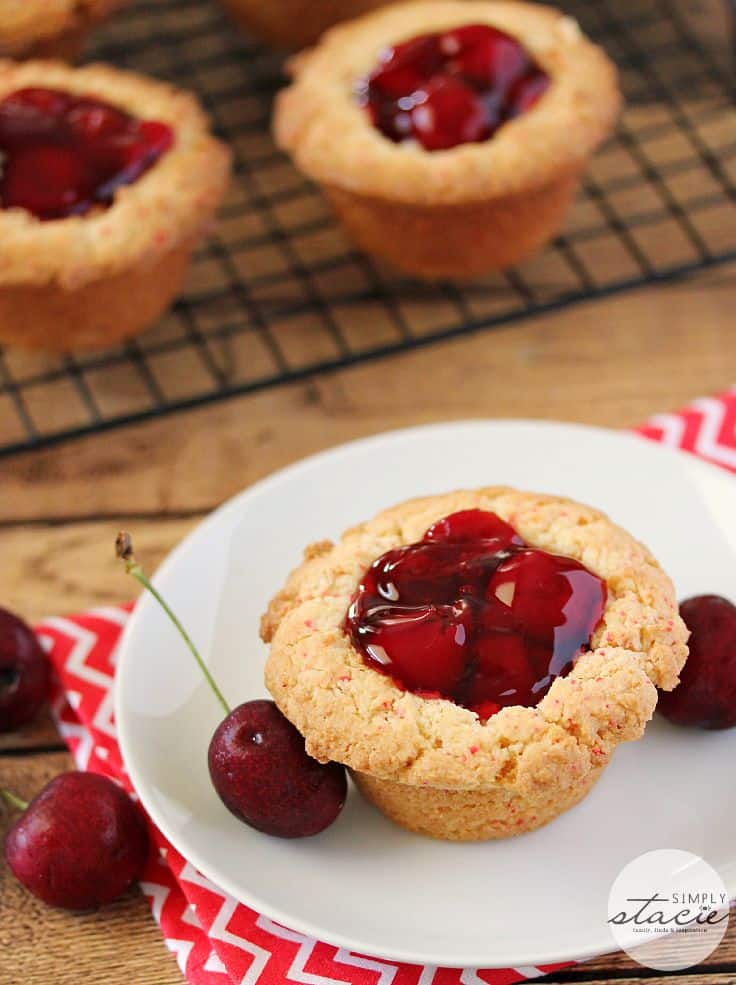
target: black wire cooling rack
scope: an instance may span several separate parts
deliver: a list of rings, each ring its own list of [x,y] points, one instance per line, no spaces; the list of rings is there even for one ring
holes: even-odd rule
[[[582,0],[558,3],[579,19],[585,31],[602,43],[620,67],[628,107],[615,138],[596,157],[562,234],[550,247],[522,267],[469,284],[423,285],[398,276],[354,250],[331,217],[317,189],[303,179],[274,147],[269,136],[270,103],[283,79],[279,57],[239,37],[212,0],[147,0],[134,3],[103,32],[90,56],[167,79],[197,91],[235,153],[235,179],[216,232],[196,256],[183,296],[162,322],[129,344],[93,354],[60,357],[8,349],[0,353],[0,455],[265,387],[641,285],[675,277],[736,258],[736,123],[732,53],[727,29],[714,44],[704,41],[677,0]]]

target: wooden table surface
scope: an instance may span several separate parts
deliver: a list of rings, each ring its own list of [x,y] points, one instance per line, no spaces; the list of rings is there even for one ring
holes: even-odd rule
[[[688,281],[598,302],[314,379],[3,461],[0,467],[1,603],[31,619],[125,599],[132,587],[111,557],[112,536],[122,524],[135,532],[138,551],[150,570],[211,509],[258,478],[309,453],[355,437],[423,422],[470,417],[539,417],[624,427],[736,382],[733,312],[736,305],[736,268],[722,268]],[[19,888],[5,867],[0,867],[0,984],[5,985],[102,983],[106,985],[174,985],[183,981],[138,890],[104,911],[79,917],[48,910]],[[48,778],[72,765],[50,721],[45,717],[20,733],[1,738],[1,783],[29,798]],[[619,957],[607,957],[551,978],[551,982],[676,981],[682,985],[736,983],[736,926],[706,965],[679,976],[658,975]]]

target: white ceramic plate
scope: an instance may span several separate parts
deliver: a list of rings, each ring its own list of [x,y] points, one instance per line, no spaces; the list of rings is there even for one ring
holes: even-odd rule
[[[660,847],[686,849],[706,858],[720,872],[732,897],[736,896],[735,782],[736,732],[686,732],[655,719],[643,740],[620,748],[598,785],[582,804],[543,829],[511,840],[463,845],[427,840],[394,827],[352,791],[342,816],[317,838],[285,842],[260,834],[239,823],[222,806],[209,783],[206,750],[221,713],[182,643],[152,600],[144,596],[126,630],[119,655],[116,710],[122,753],[141,800],[166,837],[200,870],[236,898],[293,929],[362,953],[433,965],[497,967],[541,964],[601,953],[614,947],[606,923],[607,892],[623,865],[639,854]],[[265,694],[261,676],[266,650],[257,637],[259,617],[308,542],[335,535],[384,507],[413,496],[496,483],[568,495],[601,508],[648,545],[675,579],[679,596],[706,593],[734,594],[736,563],[736,482],[719,470],[636,437],[585,427],[534,422],[473,421],[403,430],[352,443],[305,460],[248,489],[210,516],[170,556],[155,579],[196,640],[232,705]]]

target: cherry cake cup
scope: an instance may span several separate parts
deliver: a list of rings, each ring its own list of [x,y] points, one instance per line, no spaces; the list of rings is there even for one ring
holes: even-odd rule
[[[4,159],[0,180],[0,342],[54,351],[111,346],[139,332],[159,317],[178,293],[192,253],[208,227],[228,184],[231,157],[226,147],[211,135],[207,120],[194,97],[162,83],[100,65],[75,69],[56,62],[31,61],[20,63],[0,60],[0,153]]]
[[[679,616],[673,585],[646,548],[597,510],[565,499],[495,487],[412,500],[346,532],[338,542],[313,544],[262,617],[262,637],[271,645],[265,673],[266,685],[283,714],[304,734],[308,752],[319,760],[345,763],[361,793],[395,823],[420,834],[457,841],[506,837],[539,828],[575,805],[591,790],[619,743],[640,738],[657,702],[657,689],[672,690],[687,656],[687,629]]]
[[[125,4],[128,0],[4,0],[0,6],[0,57],[11,57],[16,59],[37,58],[56,58],[73,61],[80,55],[92,30]]]
[[[329,30],[317,47],[292,59],[293,82],[277,99],[274,121],[275,140],[291,155],[297,167],[321,186],[349,234],[364,250],[419,278],[473,278],[515,264],[545,244],[558,232],[591,154],[612,129],[621,105],[615,68],[603,51],[584,38],[575,20],[547,6],[482,0],[423,0],[388,7]]]
[[[266,0],[221,0],[222,5],[246,33],[277,48],[299,50],[316,42],[326,29],[337,23],[357,16],[390,2],[390,0]]]

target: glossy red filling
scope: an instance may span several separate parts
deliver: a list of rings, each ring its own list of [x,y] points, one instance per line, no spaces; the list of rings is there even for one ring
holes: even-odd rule
[[[445,33],[420,36],[387,50],[380,64],[366,81],[360,96],[375,126],[393,142],[415,139],[428,151],[447,149],[467,142],[481,142],[492,136],[501,125],[531,108],[547,90],[550,79],[535,63],[516,39],[495,28],[485,25],[469,25]]]
[[[22,208],[44,221],[88,213],[92,208],[110,206],[117,188],[135,182],[173,146],[174,132],[168,125],[157,121],[142,121],[97,99],[44,88],[26,88],[12,93],[0,101],[0,203],[4,209]]]
[[[389,551],[377,559],[366,572],[350,604],[343,628],[370,667],[389,675],[402,687],[427,697],[444,697],[472,710],[485,720],[507,705],[536,706],[556,678],[568,674],[602,618],[607,596],[605,583],[576,560],[529,547],[514,530],[494,513],[469,509],[449,516],[430,527],[421,542]]]

